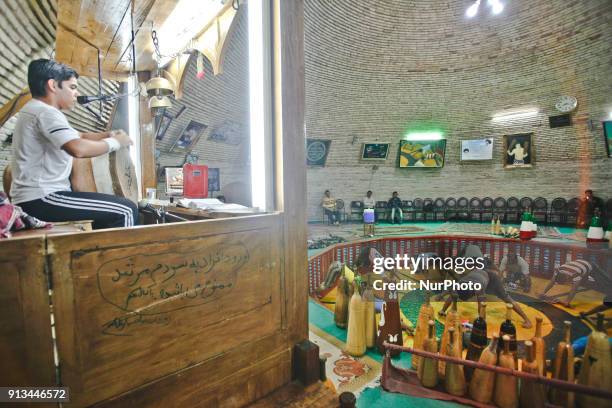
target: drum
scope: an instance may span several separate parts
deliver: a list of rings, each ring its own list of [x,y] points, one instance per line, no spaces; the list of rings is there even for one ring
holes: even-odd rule
[[[135,169],[130,156],[128,148],[121,148],[118,151],[92,158],[80,159],[74,159],[71,177],[72,191],[105,193],[127,198],[136,203],[138,202],[138,184]]]

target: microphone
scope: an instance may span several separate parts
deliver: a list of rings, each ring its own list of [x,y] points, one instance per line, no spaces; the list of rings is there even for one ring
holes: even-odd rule
[[[89,103],[101,100],[104,101],[113,97],[114,96],[106,95],[99,95],[95,96],[78,96],[77,98],[77,102],[81,105],[85,105]]]
[[[80,105],[84,105],[97,101],[106,101],[113,100],[115,99],[124,97],[129,95],[129,93],[125,93],[123,94],[109,95],[105,95],[83,96],[79,96],[77,97],[77,101]]]

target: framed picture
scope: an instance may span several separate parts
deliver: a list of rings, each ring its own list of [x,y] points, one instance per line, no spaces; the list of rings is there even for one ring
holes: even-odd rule
[[[191,149],[197,142],[200,138],[208,126],[204,124],[191,120],[182,132],[173,145],[169,151],[180,150],[187,151]]]
[[[183,167],[165,167],[166,183],[166,194],[170,196],[183,195]]]
[[[612,121],[604,121],[602,125],[604,133],[605,142],[606,144],[607,154],[609,158],[612,157]]]
[[[245,138],[245,133],[241,124],[235,121],[229,120],[225,120],[219,125],[214,128],[210,133],[207,140],[222,143],[233,145],[240,145]]]
[[[386,160],[388,154],[390,143],[363,143],[362,148],[361,160]]]
[[[535,151],[533,141],[533,133],[525,133],[527,134],[504,135],[503,138],[503,164],[504,168],[531,168],[535,163]]]
[[[307,139],[306,151],[307,165],[310,166],[324,166],[325,164],[331,142],[331,140]]]
[[[208,171],[208,190],[209,192],[220,191],[220,169],[218,168],[209,168]]]
[[[485,138],[487,139],[463,140],[461,142],[461,154],[460,156],[462,161],[479,160],[491,160],[493,157],[493,138]]]
[[[164,113],[160,118],[157,127],[156,140],[161,141],[159,140],[163,140],[164,137],[169,127],[169,126],[174,118],[166,112],[164,112]]]
[[[399,168],[440,168],[444,166],[446,141],[445,139],[437,139],[435,140],[420,140],[416,141],[404,140],[400,140],[399,157]]]

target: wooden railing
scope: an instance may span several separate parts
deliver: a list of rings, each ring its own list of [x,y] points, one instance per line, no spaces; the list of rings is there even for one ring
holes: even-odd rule
[[[416,237],[393,237],[339,244],[329,247],[323,252],[311,257],[308,262],[309,284],[309,291],[311,295],[325,278],[330,264],[335,261],[339,261],[348,265],[353,265],[357,258],[361,249],[368,246],[373,246],[380,250],[382,254],[388,257],[394,257],[398,254],[412,257],[425,252],[432,252],[444,257],[456,257],[461,249],[468,244],[474,244],[479,246],[485,256],[489,256],[495,265],[499,265],[503,256],[512,248],[527,261],[532,275],[544,278],[550,278],[557,267],[567,262],[579,259],[584,259],[599,266],[603,271],[607,270],[610,257],[610,249],[592,249],[575,245],[548,243],[533,241],[518,241],[511,239],[465,236],[420,236]]]

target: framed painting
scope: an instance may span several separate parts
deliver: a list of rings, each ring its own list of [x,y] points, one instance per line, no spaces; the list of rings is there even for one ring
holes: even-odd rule
[[[503,135],[503,168],[531,168],[535,163],[535,150],[533,140],[533,133],[525,133],[525,134]]]
[[[487,139],[463,140],[461,142],[461,161],[484,160],[491,160],[493,157],[493,138],[485,138]]]
[[[208,190],[209,192],[220,191],[220,169],[218,168],[209,168],[208,171]]]
[[[182,195],[183,191],[183,167],[165,167],[166,185],[166,195],[171,196]]]
[[[170,151],[179,150],[187,151],[192,149],[201,137],[208,126],[204,124],[191,120],[171,147]]]
[[[608,158],[612,157],[612,121],[604,121],[602,125],[603,125],[604,136],[606,145],[607,152]]]
[[[308,166],[316,166],[323,167],[325,164],[331,142],[331,140],[307,139],[306,150],[306,157]]]
[[[361,156],[361,160],[386,160],[389,150],[390,143],[363,143],[362,148]]]
[[[156,140],[161,141],[164,137],[170,125],[174,118],[166,112],[164,112],[164,113],[160,118],[157,127]]]
[[[399,168],[440,168],[444,166],[446,141],[445,139],[437,139],[435,140],[401,140],[399,150]]]

